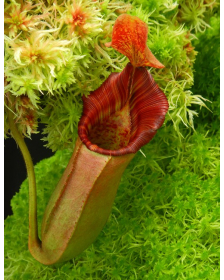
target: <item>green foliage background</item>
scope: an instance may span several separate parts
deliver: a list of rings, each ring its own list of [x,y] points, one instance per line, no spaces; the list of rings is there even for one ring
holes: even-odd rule
[[[219,118],[220,114],[219,97],[219,63],[219,34],[220,30],[219,9],[217,1],[197,1],[137,0],[130,3],[121,1],[104,1],[100,10],[92,21],[96,29],[100,26],[99,17],[104,21],[104,26],[111,25],[118,15],[118,7],[144,20],[149,26],[149,47],[159,60],[167,67],[163,70],[151,69],[152,75],[168,97],[170,107],[165,124],[150,143],[142,148],[146,158],[139,152],[127,168],[122,178],[109,220],[95,242],[79,256],[68,262],[51,266],[40,265],[28,252],[28,181],[24,181],[19,192],[12,200],[13,215],[5,220],[5,279],[58,279],[79,280],[83,279],[116,280],[124,279],[181,280],[219,280]],[[77,124],[82,110],[80,93],[85,94],[98,87],[111,71],[120,71],[127,62],[113,51],[100,46],[99,39],[109,29],[105,28],[102,34],[98,31],[98,37],[94,33],[77,47],[78,42],[74,47],[69,46],[65,52],[68,57],[66,67],[57,60],[60,65],[54,69],[58,73],[51,83],[54,94],[49,94],[44,87],[44,80],[50,72],[43,78],[42,87],[43,97],[31,82],[25,90],[20,71],[27,71],[27,76],[33,73],[24,68],[12,69],[14,53],[6,52],[6,74],[10,73],[6,90],[8,99],[18,98],[16,107],[11,107],[17,115],[21,132],[28,136],[37,129],[38,119],[46,124],[45,139],[48,146],[57,151],[52,158],[43,160],[35,166],[38,196],[38,220],[40,229],[43,212],[51,194],[69,160],[77,133]],[[27,123],[23,113],[31,110],[35,111],[36,128]],[[90,52],[96,61],[96,68],[91,67]],[[12,32],[6,39],[7,49],[13,37]],[[69,36],[64,29],[60,36],[63,40]],[[29,103],[24,103],[24,94],[29,97]],[[64,84],[60,77],[68,78]],[[75,67],[72,63],[76,54]],[[85,84],[84,93],[83,86],[85,81],[90,82]],[[6,135],[8,130],[6,117]],[[34,110],[35,105],[40,108]]]

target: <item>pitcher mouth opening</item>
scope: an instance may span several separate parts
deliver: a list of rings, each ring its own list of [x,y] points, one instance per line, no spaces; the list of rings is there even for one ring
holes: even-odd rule
[[[120,110],[113,113],[108,117],[100,121],[93,126],[89,129],[88,133],[80,133],[80,138],[89,150],[102,154],[106,155],[110,155],[117,156],[135,152],[130,142],[130,139],[132,131],[132,124],[130,110],[130,105],[128,100],[124,107]],[[79,131],[81,132],[81,128]]]
[[[83,97],[83,113],[78,126],[78,133],[81,140],[89,150],[106,155],[119,156],[131,153],[136,153],[141,147],[149,142],[154,136],[158,128],[163,124],[168,107],[168,102],[165,95],[159,88],[148,71],[143,67],[133,67],[131,63],[128,63],[124,70],[120,73],[112,73],[104,83],[87,97]]]

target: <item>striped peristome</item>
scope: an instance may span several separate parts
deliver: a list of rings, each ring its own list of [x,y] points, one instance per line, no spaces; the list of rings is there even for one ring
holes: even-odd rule
[[[79,136],[82,142],[91,150],[102,154],[109,155],[118,156],[130,153],[136,153],[141,147],[149,142],[156,133],[157,129],[163,124],[168,107],[168,102],[165,95],[155,82],[153,78],[146,68],[142,67],[133,67],[131,63],[128,63],[124,70],[120,73],[112,73],[106,81],[96,90],[87,97],[83,97],[83,113],[78,128]],[[97,144],[98,140],[104,146],[103,141],[107,141],[107,136],[109,132],[112,136],[114,128],[119,132],[120,126],[116,125],[118,121],[114,122],[114,117],[120,113],[124,114],[123,109],[125,108],[126,112],[126,119],[131,118],[127,128],[130,132],[128,137],[126,146],[120,147],[118,142],[118,149],[106,149]],[[93,138],[91,135],[92,130],[96,130],[103,127],[105,128],[97,138],[97,133]],[[114,137],[113,141],[116,142],[121,139]],[[94,137],[96,142],[91,141]]]

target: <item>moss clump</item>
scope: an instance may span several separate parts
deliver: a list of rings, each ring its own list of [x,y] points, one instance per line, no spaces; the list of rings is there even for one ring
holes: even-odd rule
[[[199,39],[197,43],[195,41],[196,48],[199,53],[195,65],[195,81],[194,85],[193,90],[196,94],[201,94],[207,97],[212,103],[208,105],[212,112],[212,114],[203,108],[200,122],[205,124],[207,129],[214,133],[219,132],[220,128],[220,20],[219,16],[214,16],[210,18],[210,26],[212,27],[203,34],[198,35]],[[204,62],[209,59],[209,64]]]
[[[172,123],[174,128],[172,133],[182,135],[181,128],[184,124],[187,128],[194,128],[194,117],[198,115],[199,108],[208,106],[203,95],[194,93],[191,89],[194,80],[193,73],[194,64],[197,53],[193,46],[197,36],[209,26],[209,18],[217,11],[218,1],[212,1],[172,0],[128,1],[110,0],[104,1],[78,0],[80,1],[66,0],[33,1],[33,6],[30,1],[12,0],[5,0],[5,79],[6,83],[5,92],[7,106],[15,113],[15,121],[20,131],[26,137],[31,137],[32,133],[38,132],[38,121],[43,122],[47,126],[44,130],[46,145],[54,151],[65,148],[74,148],[74,143],[71,139],[74,135],[73,126],[57,124],[60,117],[65,121],[70,122],[70,111],[69,107],[73,101],[76,118],[80,117],[81,96],[86,95],[98,88],[111,72],[121,72],[129,60],[112,48],[106,48],[105,44],[111,40],[113,24],[118,16],[123,13],[135,15],[147,23],[149,30],[147,43],[152,52],[165,67],[164,69],[150,69],[155,80],[167,96],[170,106],[166,121]],[[56,105],[59,99],[64,105],[65,110],[58,110]],[[5,136],[10,135],[7,117],[5,123]],[[30,110],[26,111],[26,105],[21,101],[24,97],[28,99]],[[47,106],[53,102],[56,106]]]
[[[219,171],[215,172],[212,177],[202,179],[201,170],[194,170],[190,163],[185,161],[185,165],[172,172],[163,175],[162,171],[156,170],[153,161],[157,160],[155,151],[149,154],[149,144],[144,150],[147,156],[146,160],[139,152],[129,166],[122,178],[110,218],[97,240],[85,251],[81,255],[69,262],[47,267],[37,262],[30,254],[27,247],[28,225],[28,184],[27,180],[22,184],[20,192],[16,194],[11,203],[14,215],[6,219],[5,226],[5,279],[100,279],[193,279],[219,279]],[[41,161],[35,168],[37,178],[38,200],[38,214],[39,228],[42,216],[50,195],[69,159],[71,153],[65,150],[56,153],[52,158]],[[198,138],[193,136],[189,145],[196,144]],[[171,159],[168,169],[174,167]]]

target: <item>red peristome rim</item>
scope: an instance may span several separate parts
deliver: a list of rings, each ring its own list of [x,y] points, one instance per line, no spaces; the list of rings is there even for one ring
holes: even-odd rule
[[[121,73],[112,73],[104,83],[87,97],[83,97],[83,113],[78,126],[78,133],[81,140],[89,150],[101,154],[115,156],[119,156],[131,153],[136,153],[142,146],[146,144],[155,136],[157,129],[161,127],[164,121],[169,106],[165,94],[161,91],[149,72],[144,67],[134,68],[129,62]],[[106,119],[115,112],[123,108],[128,100],[130,105],[130,114],[132,126],[130,139],[129,143],[126,147],[115,150],[104,149],[93,143],[89,140],[88,135],[91,128],[101,121]],[[130,88],[130,80],[132,78],[132,85]]]
[[[80,138],[84,144],[85,144],[88,149],[94,152],[105,155],[117,156],[121,156],[126,154],[135,153],[136,153],[134,148],[130,146],[129,145],[124,148],[118,149],[119,150],[114,150],[104,149],[100,147],[99,146],[92,143],[87,139],[83,138],[82,140],[80,136]]]

